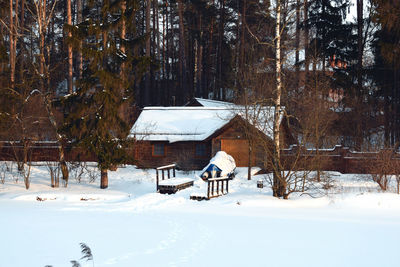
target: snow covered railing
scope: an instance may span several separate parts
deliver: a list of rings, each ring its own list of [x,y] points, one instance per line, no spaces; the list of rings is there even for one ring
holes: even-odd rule
[[[179,190],[185,189],[186,188],[192,186],[194,182],[193,179],[187,178],[176,178],[176,164],[169,164],[171,165],[167,165],[156,168],[156,188],[157,192],[162,193],[174,194],[175,193]],[[160,182],[160,178],[159,171],[161,171],[161,180]],[[164,172],[166,172],[168,176],[166,176]],[[171,175],[171,169],[172,171],[172,178]]]
[[[175,177],[175,170],[176,164],[172,164],[163,166],[157,168],[156,170],[168,170],[172,168],[174,172],[173,176],[174,175]]]

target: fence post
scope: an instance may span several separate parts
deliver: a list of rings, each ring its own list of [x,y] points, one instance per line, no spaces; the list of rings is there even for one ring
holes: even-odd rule
[[[156,170],[156,192],[158,192],[159,182],[159,176],[157,168]]]
[[[210,197],[210,181],[206,181],[208,182],[207,196],[208,200]]]
[[[342,158],[342,168],[341,172],[343,173],[347,173],[348,171],[348,159],[345,158],[348,156],[349,149],[347,147],[343,147],[341,148],[341,152],[340,154]]]

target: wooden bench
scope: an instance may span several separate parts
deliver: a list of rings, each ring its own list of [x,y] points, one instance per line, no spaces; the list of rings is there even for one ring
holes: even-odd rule
[[[176,178],[176,169],[175,171],[176,165],[174,164],[170,164],[172,165],[168,165],[156,168],[156,188],[157,192],[164,194],[174,194],[178,191],[189,187],[192,186],[194,182],[193,179],[187,178]],[[160,179],[159,170],[161,173],[161,181]],[[171,175],[171,169],[172,171],[172,178]],[[165,173],[166,171],[167,175],[166,177]]]
[[[232,180],[232,177],[220,177],[216,178],[211,178],[204,182],[207,182],[207,194],[205,195],[195,195],[195,194],[190,196],[190,199],[195,200],[208,200],[212,198],[218,197],[229,193],[229,181]]]

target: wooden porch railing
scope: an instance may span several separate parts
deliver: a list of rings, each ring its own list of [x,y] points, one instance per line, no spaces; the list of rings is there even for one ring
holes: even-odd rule
[[[207,192],[207,198],[209,199],[227,194],[228,194],[229,190],[229,180],[231,180],[231,178],[227,177],[220,177],[216,178],[211,178],[207,180],[208,185]]]
[[[171,164],[169,165],[163,166],[156,168],[156,189],[158,192],[159,188],[159,179],[160,179],[159,175],[159,171],[161,171],[161,179],[164,180],[165,180],[165,176],[164,172],[166,171],[167,173],[167,179],[170,179],[171,177],[170,172],[172,169],[172,177],[173,179],[176,175],[176,164]]]

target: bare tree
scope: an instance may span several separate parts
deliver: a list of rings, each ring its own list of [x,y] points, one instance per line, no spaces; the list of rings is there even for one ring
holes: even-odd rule
[[[10,80],[11,88],[13,89],[15,88],[16,68],[17,47],[18,39],[20,35],[19,30],[20,29],[19,24],[19,0],[9,0],[8,14],[9,19],[8,23],[4,18],[0,18],[1,28],[5,27],[8,31],[9,47],[9,54],[8,59],[9,57],[10,73]]]
[[[46,0],[39,0],[34,2],[34,9],[30,11],[37,24],[39,41],[39,67],[37,71],[39,75],[40,85],[40,90],[35,90],[31,93],[37,92],[42,96],[43,102],[46,109],[48,118],[55,132],[59,148],[59,162],[64,182],[64,186],[67,186],[68,182],[68,170],[65,158],[65,151],[64,147],[65,143],[64,137],[58,132],[59,126],[53,111],[52,102],[53,93],[51,90],[49,82],[49,64],[45,56],[45,43],[46,35],[48,32],[48,28],[52,19],[57,2],[57,0],[55,0],[52,4],[48,5]],[[47,88],[44,86],[47,85]]]
[[[46,162],[46,165],[47,169],[49,172],[51,180],[51,187],[57,188],[59,187],[60,169],[59,164],[54,162]]]
[[[281,26],[281,12],[282,14],[281,0],[276,0],[276,16],[275,39],[275,58],[276,70],[276,89],[274,101],[275,110],[274,111],[273,144],[274,142],[273,152],[273,156],[274,166],[273,175],[274,175],[272,188],[273,190],[273,195],[276,197],[284,197],[286,192],[287,183],[282,176],[280,161],[280,152],[281,148],[280,141],[280,134],[281,108],[282,82],[282,69],[281,46],[282,33]]]
[[[387,191],[389,186],[392,175],[396,174],[396,181],[398,181],[398,174],[400,170],[399,167],[399,159],[397,153],[392,149],[386,149],[378,152],[375,157],[370,159],[367,166],[367,170],[370,174],[373,181],[377,183],[382,191]],[[397,192],[399,189],[399,184],[397,184]]]

